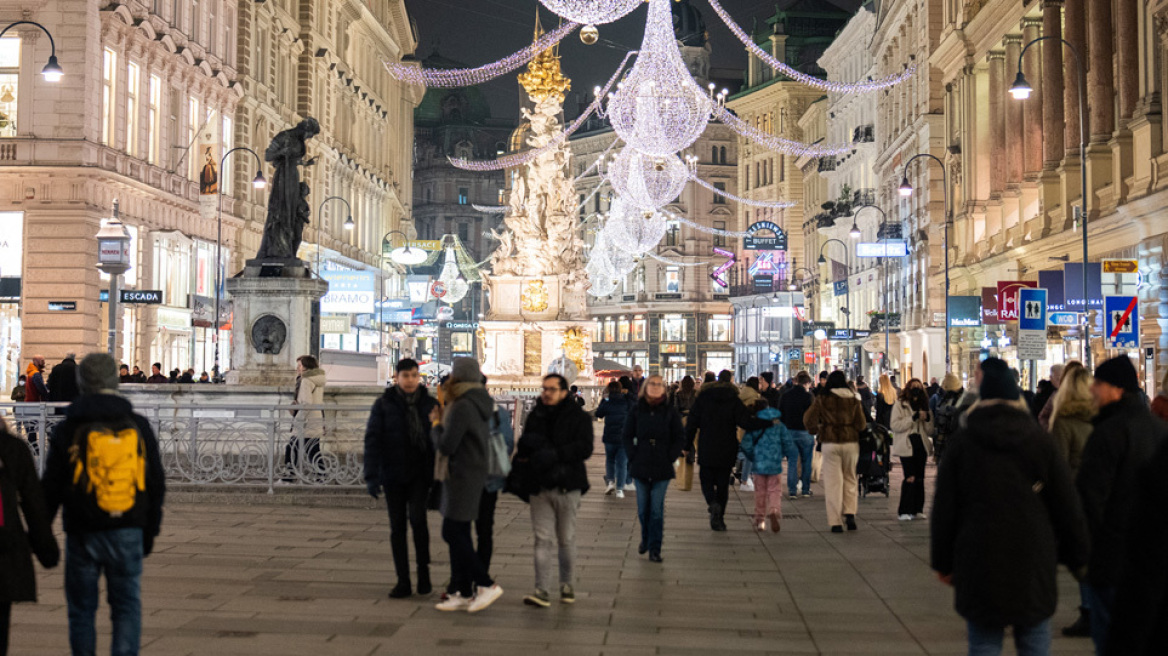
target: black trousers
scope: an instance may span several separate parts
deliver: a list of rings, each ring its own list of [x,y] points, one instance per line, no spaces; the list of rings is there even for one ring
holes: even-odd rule
[[[493,551],[493,533],[494,519],[498,496],[498,492],[490,492],[484,491],[481,495],[479,513],[474,523],[477,542],[477,554],[484,568],[489,572]],[[446,589],[448,595],[458,591],[452,578]]]
[[[426,512],[426,505],[430,484],[423,476],[405,485],[390,485],[384,486],[390,523],[391,534],[390,539],[396,575],[399,581],[410,581],[410,575],[407,530],[412,530],[416,557],[419,571],[430,565],[429,536]]]
[[[7,656],[8,652],[11,612],[12,602],[0,602],[0,656]]]
[[[442,529],[442,538],[447,542],[451,560],[451,586],[464,597],[469,598],[474,594],[475,586],[488,587],[494,584],[487,570],[475,550],[472,542],[470,522],[459,522],[444,518]]]
[[[701,464],[699,476],[702,492],[708,506],[716,503],[724,513],[728,501],[730,481],[734,467],[713,467]]]
[[[913,433],[910,437],[913,453],[908,457],[900,457],[905,478],[902,488],[898,511],[898,515],[912,515],[923,513],[925,504],[925,471],[927,460],[927,450],[920,435]],[[913,478],[912,483],[907,480]]]

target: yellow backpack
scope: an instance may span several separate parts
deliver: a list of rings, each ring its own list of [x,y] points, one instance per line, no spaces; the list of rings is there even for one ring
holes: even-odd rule
[[[92,500],[97,509],[111,518],[118,518],[134,509],[139,494],[145,491],[145,458],[143,441],[135,427],[117,429],[100,425],[93,425],[82,431],[75,442],[70,454],[74,469],[73,480],[74,489]]]

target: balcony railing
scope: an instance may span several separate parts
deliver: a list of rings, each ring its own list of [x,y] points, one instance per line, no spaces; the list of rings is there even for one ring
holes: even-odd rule
[[[835,171],[837,160],[835,156],[825,156],[819,158],[817,170],[821,173],[826,172]]]
[[[873,143],[875,140],[875,131],[873,125],[869,124],[870,125],[859,126],[854,129],[853,136],[853,143]]]

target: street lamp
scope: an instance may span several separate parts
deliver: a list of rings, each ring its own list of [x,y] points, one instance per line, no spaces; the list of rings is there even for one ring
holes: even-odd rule
[[[888,233],[887,224],[887,215],[883,209],[875,205],[865,204],[853,209],[854,224],[861,210],[872,209],[880,213],[882,218],[879,231],[883,235],[880,239],[884,247],[882,262],[882,271],[884,299],[885,350],[882,364],[882,368],[886,370],[890,368],[890,325],[891,305],[888,298],[889,282],[887,269],[889,256],[887,246]]]
[[[1082,234],[1084,317],[1088,315],[1089,310],[1088,263],[1089,249],[1087,201],[1088,196],[1087,163],[1087,125],[1085,116],[1086,108],[1086,72],[1078,51],[1071,43],[1064,39],[1052,36],[1042,36],[1027,42],[1019,53],[1017,77],[1008,91],[1015,100],[1023,100],[1028,98],[1032,90],[1022,71],[1023,56],[1032,45],[1045,40],[1058,40],[1071,51],[1079,77],[1079,109],[1081,176],[1081,194],[1080,217],[1082,224]],[[1083,364],[1090,372],[1092,368],[1092,359],[1090,345],[1090,321],[1084,320],[1082,331]],[[1127,38],[1135,38],[1131,34]]]
[[[110,280],[108,294],[109,314],[108,337],[108,354],[116,359],[116,342],[120,276],[131,268],[129,245],[131,238],[128,230],[120,220],[118,200],[114,199],[113,203],[112,218],[103,225],[96,235],[98,243],[98,266],[101,271],[109,275]]]
[[[944,274],[945,347],[945,357],[946,371],[951,372],[949,299],[950,291],[949,241],[951,217],[947,169],[941,159],[929,153],[919,153],[905,162],[901,185],[898,189],[900,195],[907,198],[913,194],[914,190],[908,179],[909,166],[915,161],[921,158],[928,158],[934,160],[942,170],[943,224]]]
[[[348,214],[344,224],[344,230],[352,230],[355,226],[352,215],[352,209],[348,200],[340,196],[333,196],[325,197],[318,206],[317,216],[320,217],[322,213],[324,205],[333,199],[341,202],[346,206]],[[320,252],[323,245],[321,235],[323,224],[318,221],[318,234],[316,248],[316,263],[317,275],[320,276]]]
[[[428,255],[419,248],[410,248],[408,241],[409,237],[406,233],[399,230],[388,231],[383,237],[381,252],[382,263],[387,258],[398,264],[410,266],[423,262]],[[384,353],[384,306],[386,298],[385,291],[385,274],[383,269],[381,274],[381,292],[380,296],[381,304],[378,309],[379,339],[379,356]],[[384,246],[391,236],[396,234],[400,235],[407,241],[404,247],[393,249],[386,255]],[[389,244],[392,248],[392,240]]]
[[[51,48],[51,52],[50,56],[42,70],[42,75],[47,82],[54,83],[59,82],[63,76],[64,72],[57,60],[55,48],[55,42],[52,35],[47,28],[37,22],[33,21],[22,20],[12,23],[0,30],[0,38],[13,27],[20,25],[29,25],[37,27],[41,30],[48,36]]]
[[[255,151],[246,147],[236,147],[229,150],[221,157],[219,170],[220,182],[217,187],[217,226],[215,272],[214,303],[214,315],[212,319],[213,362],[212,375],[212,380],[218,383],[220,372],[220,291],[222,284],[221,248],[222,244],[222,210],[224,166],[227,157],[238,151],[243,151],[251,154],[256,160],[257,171],[252,183],[254,189],[261,190],[266,187],[267,182],[262,173],[261,159]]]

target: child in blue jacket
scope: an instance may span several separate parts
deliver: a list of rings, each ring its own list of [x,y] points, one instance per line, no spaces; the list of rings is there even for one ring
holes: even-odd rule
[[[757,531],[765,530],[768,516],[772,531],[777,533],[780,529],[782,490],[782,464],[785,453],[791,447],[792,439],[787,429],[779,420],[781,413],[776,409],[770,408],[766,401],[760,400],[753,406],[758,418],[774,422],[768,429],[747,432],[744,436],[740,448],[747,459],[753,463],[752,477],[755,488],[755,501],[754,524]]]

